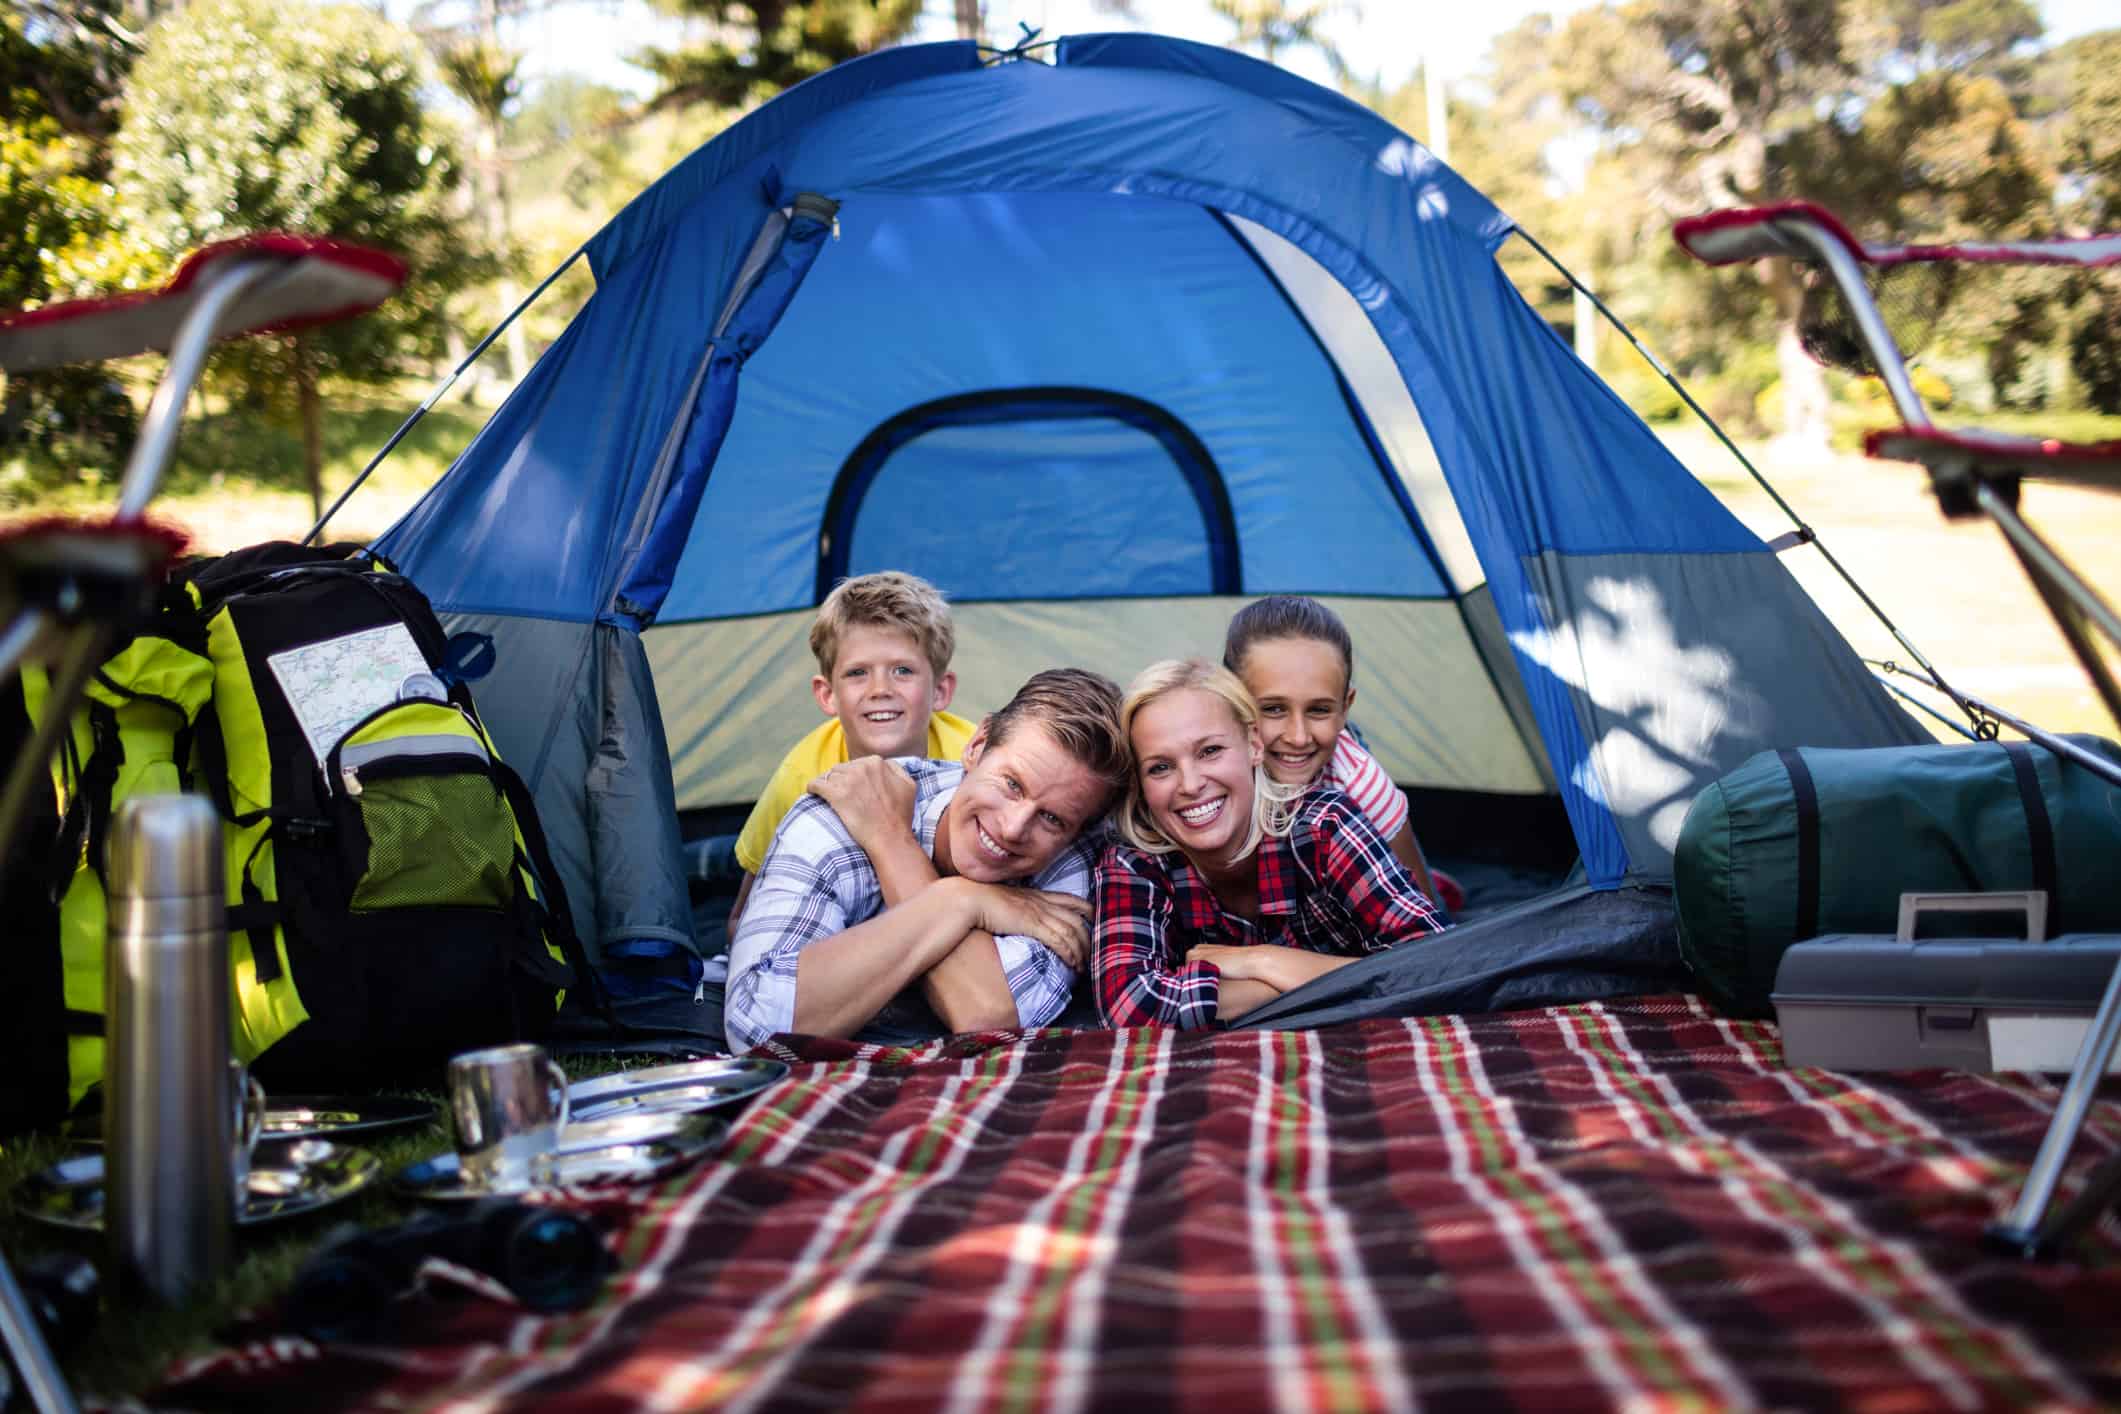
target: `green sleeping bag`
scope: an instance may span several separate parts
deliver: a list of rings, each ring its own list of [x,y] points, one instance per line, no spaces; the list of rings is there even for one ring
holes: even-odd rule
[[[2045,890],[2049,897],[2048,932],[2121,930],[2121,789],[2033,744],[2000,743],[1871,749],[1802,749],[1762,752],[1700,792],[1683,821],[1673,860],[1680,948],[1706,995],[1732,1015],[1765,1016],[1778,963],[1789,946],[1822,933],[1895,934],[1901,893]],[[2121,747],[2094,736],[2071,736],[2070,742],[2121,765]]]

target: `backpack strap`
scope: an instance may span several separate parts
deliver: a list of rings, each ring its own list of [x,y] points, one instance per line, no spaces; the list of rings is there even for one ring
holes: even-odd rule
[[[274,930],[281,916],[280,905],[266,901],[253,876],[253,867],[258,855],[273,837],[273,828],[267,825],[243,863],[239,888],[242,903],[228,908],[227,926],[230,932],[245,932],[249,939],[256,979],[261,985],[275,980],[281,975],[280,960],[274,942]],[[235,822],[240,826],[255,822],[263,812],[253,812],[249,817]]]
[[[105,850],[115,807],[113,797],[119,770],[124,761],[124,745],[113,708],[88,698],[84,702],[90,725],[92,747],[81,772],[78,795],[81,803],[77,828],[85,831],[88,864],[105,887]],[[69,802],[69,833],[76,833],[76,812]]]

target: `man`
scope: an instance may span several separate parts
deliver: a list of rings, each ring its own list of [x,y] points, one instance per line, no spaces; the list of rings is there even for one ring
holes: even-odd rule
[[[730,1048],[746,1050],[780,1030],[904,1043],[964,1030],[1045,1026],[1064,1009],[1077,972],[1088,964],[1092,847],[1080,839],[1124,788],[1130,763],[1118,723],[1118,688],[1096,673],[1064,668],[1037,674],[973,734],[960,764],[861,758],[830,769],[787,815],[761,868],[731,945],[725,1024]]]

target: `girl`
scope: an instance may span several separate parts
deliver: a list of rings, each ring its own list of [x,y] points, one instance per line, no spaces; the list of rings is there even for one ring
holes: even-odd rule
[[[1124,843],[1107,845],[1096,872],[1095,993],[1102,1021],[1114,1027],[1158,1023],[1193,1028],[1236,1017],[1361,956],[1440,929],[1437,913],[1351,798],[1330,786],[1305,792],[1267,778],[1257,708],[1232,672],[1197,659],[1156,663],[1137,676],[1121,706],[1120,722],[1135,755],[1135,771],[1115,825]]]
[[[1305,596],[1270,596],[1246,606],[1233,617],[1227,629],[1223,665],[1238,676],[1259,706],[1269,778],[1300,790],[1318,784],[1336,786],[1353,798],[1427,896],[1454,911],[1464,906],[1464,893],[1450,876],[1430,870],[1410,827],[1408,800],[1345,726],[1355,695],[1352,680],[1352,641],[1343,623],[1330,609]]]

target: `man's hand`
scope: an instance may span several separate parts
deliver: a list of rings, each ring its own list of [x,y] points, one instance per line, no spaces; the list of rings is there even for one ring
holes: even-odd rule
[[[885,841],[911,837],[911,824],[917,786],[907,771],[882,757],[863,757],[837,765],[807,784],[806,790],[830,805],[858,847],[873,858]]]
[[[971,926],[995,935],[1028,935],[1045,945],[1073,969],[1081,972],[1089,962],[1092,906],[1087,900],[1063,893],[958,880],[958,884],[970,898],[973,917]]]

